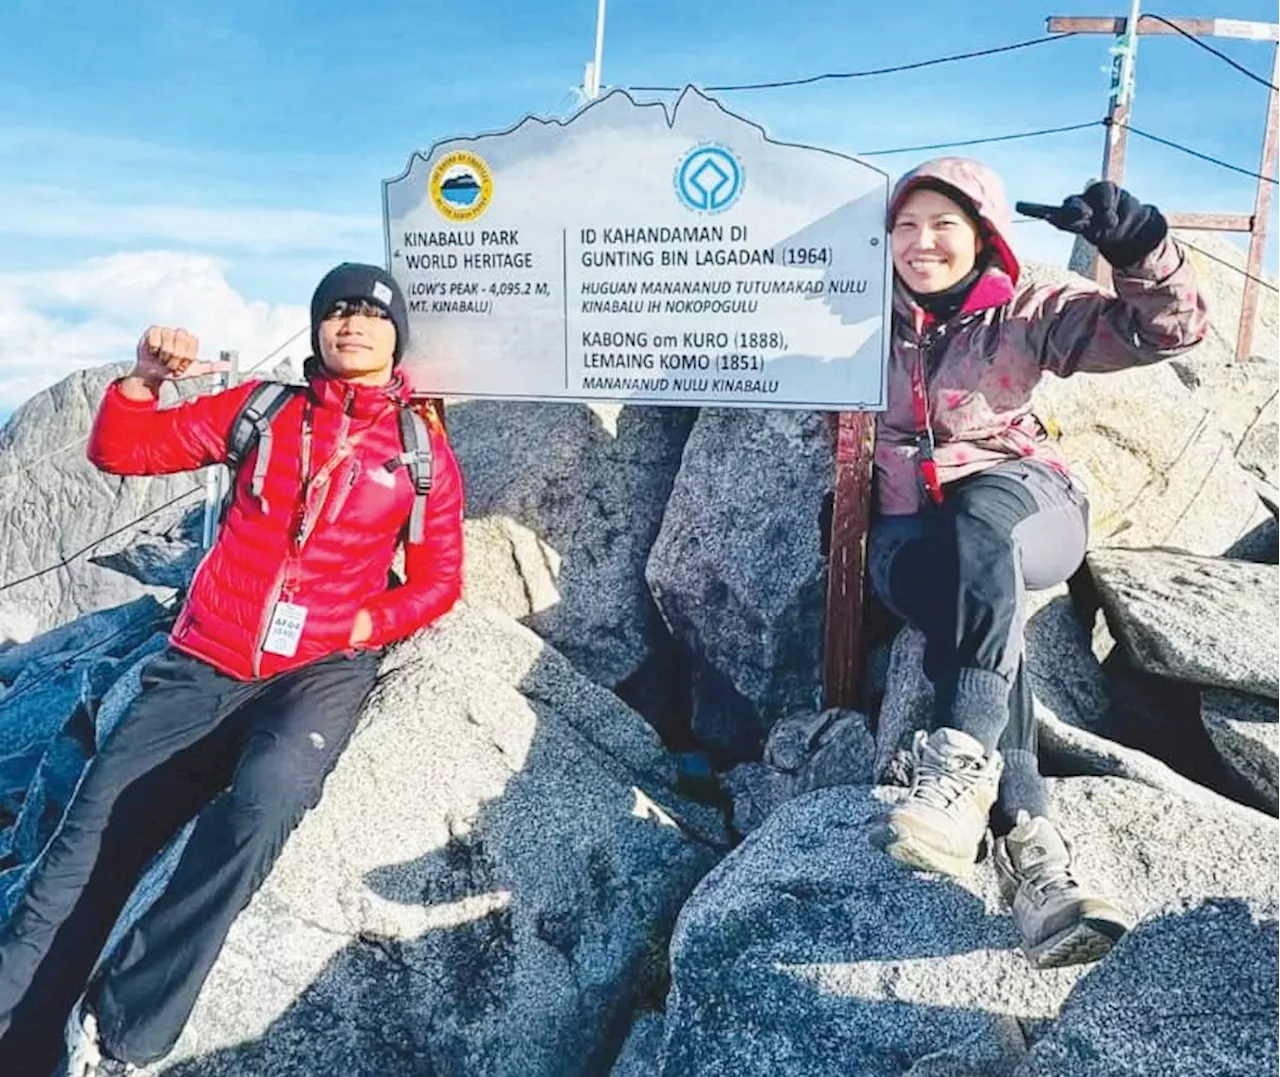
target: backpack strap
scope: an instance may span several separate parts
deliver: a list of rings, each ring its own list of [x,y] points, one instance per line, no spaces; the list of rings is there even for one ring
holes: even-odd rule
[[[398,420],[403,448],[402,452],[385,463],[384,467],[390,472],[401,466],[408,466],[413,483],[415,494],[409,525],[409,542],[419,544],[425,540],[425,512],[433,481],[433,459],[430,432],[423,417],[410,407],[401,406],[398,411]]]
[[[249,486],[249,493],[261,502],[265,511],[266,505],[263,490],[271,450],[272,438],[270,424],[272,419],[300,388],[280,382],[263,381],[249,394],[233,421],[227,447],[226,462],[233,475],[256,444],[258,452]]]

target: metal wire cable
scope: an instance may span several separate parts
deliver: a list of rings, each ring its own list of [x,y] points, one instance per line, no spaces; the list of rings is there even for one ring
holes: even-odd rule
[[[1180,234],[1177,241],[1182,245],[1197,252],[1203,256],[1234,271],[1239,274],[1259,284],[1273,292],[1280,292],[1280,288],[1263,278],[1253,275],[1246,270],[1188,241]]]
[[[1179,26],[1174,22],[1160,15],[1151,13],[1144,13],[1144,17],[1150,18],[1169,27],[1199,47],[1212,54],[1235,69],[1254,81],[1273,90],[1280,90],[1277,86],[1225,54]]]
[[[204,494],[204,487],[195,487],[105,534],[54,564],[49,565],[25,576],[0,584],[0,593],[22,584],[30,582],[58,569],[66,567],[73,561],[91,551],[103,542],[132,528],[136,525],[195,494]]]
[[[255,364],[242,373],[246,376],[255,372],[267,362],[282,352],[296,339],[309,330],[310,324],[304,326],[293,334],[285,341],[255,363]]]
[[[70,666],[77,660],[120,637],[125,633],[136,629],[137,625],[130,623],[123,626],[66,657],[23,684],[18,688],[0,696],[0,708],[26,695]],[[180,595],[175,595],[161,604],[161,612],[153,618],[149,627],[154,629],[176,610]]]
[[[1231,171],[1276,185],[1276,179],[1242,167],[1234,165],[1167,139],[1148,133],[1129,124],[1116,124],[1109,118],[1102,123],[1107,126],[1117,126],[1149,140],[1169,147]]]
[[[826,80],[841,80],[876,76],[914,70],[969,59],[1009,52],[1077,36],[1073,32],[1050,35],[1016,42],[1006,45],[968,52],[948,55],[927,60],[882,68],[847,72],[834,72],[799,78],[764,82],[714,86],[705,87],[708,92],[721,92],[781,88],[812,84]],[[684,87],[660,86],[635,86],[628,89],[639,92],[678,92]]]
[[[888,155],[900,153],[959,147],[1016,140],[1086,129],[1102,125],[1104,121],[1095,120],[1082,123],[974,139],[864,151],[859,151],[857,155],[862,157]]]

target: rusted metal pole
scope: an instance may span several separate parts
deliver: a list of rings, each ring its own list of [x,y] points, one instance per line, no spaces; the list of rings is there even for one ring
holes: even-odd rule
[[[442,397],[421,396],[414,394],[411,398],[412,403],[424,419],[430,419],[433,415],[443,429],[447,430],[445,402]]]
[[[874,412],[840,412],[835,419],[835,479],[833,495],[824,651],[824,707],[850,708],[855,705],[859,683],[863,611],[863,594],[868,530],[870,522],[875,420]]]
[[[1247,360],[1251,355],[1254,326],[1274,185],[1266,179],[1258,179],[1255,199],[1251,238],[1246,266],[1247,276],[1244,281],[1235,357],[1237,362]],[[1269,178],[1275,174],[1277,159],[1277,111],[1278,95],[1275,87],[1280,84],[1280,44],[1274,49],[1272,76],[1267,109],[1267,122],[1259,171],[1260,176]]]
[[[1172,17],[1167,20],[1173,27],[1150,16],[1141,16],[1138,20],[1139,34],[1176,35],[1180,30],[1198,36],[1212,36],[1265,41],[1280,41],[1280,26],[1274,23],[1229,19]],[[1054,16],[1047,19],[1047,28],[1050,33],[1095,33],[1118,35],[1123,32],[1125,18],[1113,16],[1094,17]]]

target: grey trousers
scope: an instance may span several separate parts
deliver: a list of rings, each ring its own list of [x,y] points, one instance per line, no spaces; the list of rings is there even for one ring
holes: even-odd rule
[[[921,630],[926,638],[925,671],[935,687],[934,725],[959,729],[977,738],[989,752],[999,746],[1005,761],[998,813],[1010,821],[1019,809],[1045,815],[1045,789],[1039,774],[1032,695],[1024,664],[1024,615],[1026,592],[1055,586],[1071,576],[1083,560],[1087,545],[1088,500],[1069,477],[1038,461],[1014,460],[948,485],[943,506],[913,515],[880,517],[872,524],[867,565],[872,587],[889,608]]]

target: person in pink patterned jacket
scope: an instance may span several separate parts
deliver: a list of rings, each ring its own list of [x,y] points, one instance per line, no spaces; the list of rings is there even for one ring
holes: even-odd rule
[[[890,199],[888,220],[895,276],[887,408],[876,420],[875,507],[867,561],[872,587],[893,611],[922,630],[926,638],[925,671],[936,688],[932,730],[915,734],[911,793],[871,827],[870,839],[890,855],[914,868],[962,876],[972,868],[989,824],[995,835],[994,859],[1024,950],[1038,968],[1092,961],[1106,953],[1130,924],[1125,914],[1105,898],[1089,893],[1073,872],[1070,847],[1048,816],[1046,789],[1038,767],[1032,695],[1024,663],[1023,613],[1026,591],[1059,585],[1080,566],[1087,548],[1087,497],[1032,410],[1031,393],[1044,374],[1108,373],[1160,361],[1196,345],[1207,333],[1207,312],[1192,269],[1159,211],[1109,182],[1096,183],[1056,207],[1018,203],[1018,210],[1088,239],[1113,268],[1114,293],[1082,280],[1050,287],[1024,281],[1009,242],[1011,218],[1001,182],[989,168],[969,158],[943,158],[924,163],[901,177]]]

